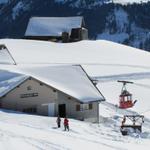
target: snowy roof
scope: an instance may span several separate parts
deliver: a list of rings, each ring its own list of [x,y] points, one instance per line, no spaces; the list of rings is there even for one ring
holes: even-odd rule
[[[5,67],[5,69],[8,69],[17,72],[21,74],[25,74],[27,76],[19,76],[18,78],[18,74],[16,74],[17,76],[10,79],[8,80],[11,80],[10,85],[9,82],[4,80],[2,85],[0,89],[2,89],[2,94],[4,93],[3,91],[6,89],[5,93],[12,89],[16,84],[17,87],[18,82],[20,83],[25,79],[30,76],[50,86],[71,96],[84,103],[93,101],[97,101],[104,100],[104,98],[98,90],[88,78],[86,74],[82,69],[80,66],[66,66],[62,65],[64,66],[48,66],[42,67],[17,67],[12,69]],[[16,79],[15,81],[13,80]],[[6,88],[7,86],[7,90]]]
[[[0,40],[0,45],[4,43],[9,52],[17,64],[50,64],[102,64],[109,64],[130,65],[131,67],[131,63],[132,61],[132,66],[148,66],[149,63],[150,65],[150,53],[145,51],[140,50],[127,46],[103,40],[91,41],[85,40],[87,41],[82,41],[74,43],[58,43],[41,41],[29,40],[11,40],[5,39],[7,40]]]
[[[75,28],[81,28],[83,23],[83,17],[77,16],[79,17],[34,17],[30,18],[25,35],[26,36],[61,36],[62,34],[62,32],[68,32],[70,34],[72,29]]]
[[[7,49],[4,45],[0,45],[0,64],[15,64],[14,60],[12,59],[11,55]]]

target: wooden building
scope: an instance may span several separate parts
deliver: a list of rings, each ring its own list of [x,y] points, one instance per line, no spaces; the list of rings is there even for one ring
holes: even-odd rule
[[[75,17],[34,17],[30,18],[25,34],[24,38],[26,39],[43,40],[48,41],[63,42],[67,43],[68,42],[74,42],[88,39],[88,31],[85,27],[85,25],[84,18],[79,16]]]

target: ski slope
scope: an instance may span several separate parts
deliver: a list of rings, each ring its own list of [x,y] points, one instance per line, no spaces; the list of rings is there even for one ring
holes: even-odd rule
[[[149,131],[150,120],[146,120],[143,129],[143,133],[140,135],[134,135],[123,137],[120,132],[119,125],[120,127],[121,114],[124,114],[125,112],[120,110],[116,110],[115,106],[105,102],[100,106],[105,113],[105,116],[101,117],[101,121],[100,125],[96,124],[87,123],[71,119],[70,120],[70,131],[65,131],[62,125],[60,129],[57,129],[56,124],[56,118],[45,117],[29,115],[10,111],[0,110],[0,150],[19,150],[20,148],[23,150],[67,150],[65,149],[74,150],[80,150],[84,149],[89,150],[93,149],[96,150],[102,149],[107,150],[132,150],[133,148],[137,149],[141,149],[148,150],[147,144],[149,145],[150,136]]]

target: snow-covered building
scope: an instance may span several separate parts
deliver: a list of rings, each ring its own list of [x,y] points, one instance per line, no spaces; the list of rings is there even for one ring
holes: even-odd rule
[[[30,18],[25,34],[25,38],[28,39],[44,40],[49,41],[54,41],[71,42],[79,41],[81,40],[88,39],[88,31],[85,27],[85,23],[83,17],[78,16],[76,17],[34,17]]]
[[[0,103],[2,108],[4,108],[31,113],[42,115],[55,116],[65,117],[66,116],[82,120],[85,120],[94,122],[98,122],[99,110],[99,102],[104,100],[104,98],[100,92],[89,79],[87,75],[84,71],[81,66],[66,66],[55,66],[24,68],[19,68],[14,71],[25,73],[23,74],[5,71],[1,71],[1,80],[5,77],[0,83]]]

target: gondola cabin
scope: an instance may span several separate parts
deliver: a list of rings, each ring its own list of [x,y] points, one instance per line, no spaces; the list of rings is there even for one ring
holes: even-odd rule
[[[120,96],[119,97],[119,108],[124,109],[130,108],[133,107],[136,102],[136,99],[134,102],[132,99],[132,95],[128,90],[127,92],[126,85],[128,83],[133,84],[133,82],[125,81],[117,81],[123,83],[123,85]]]

